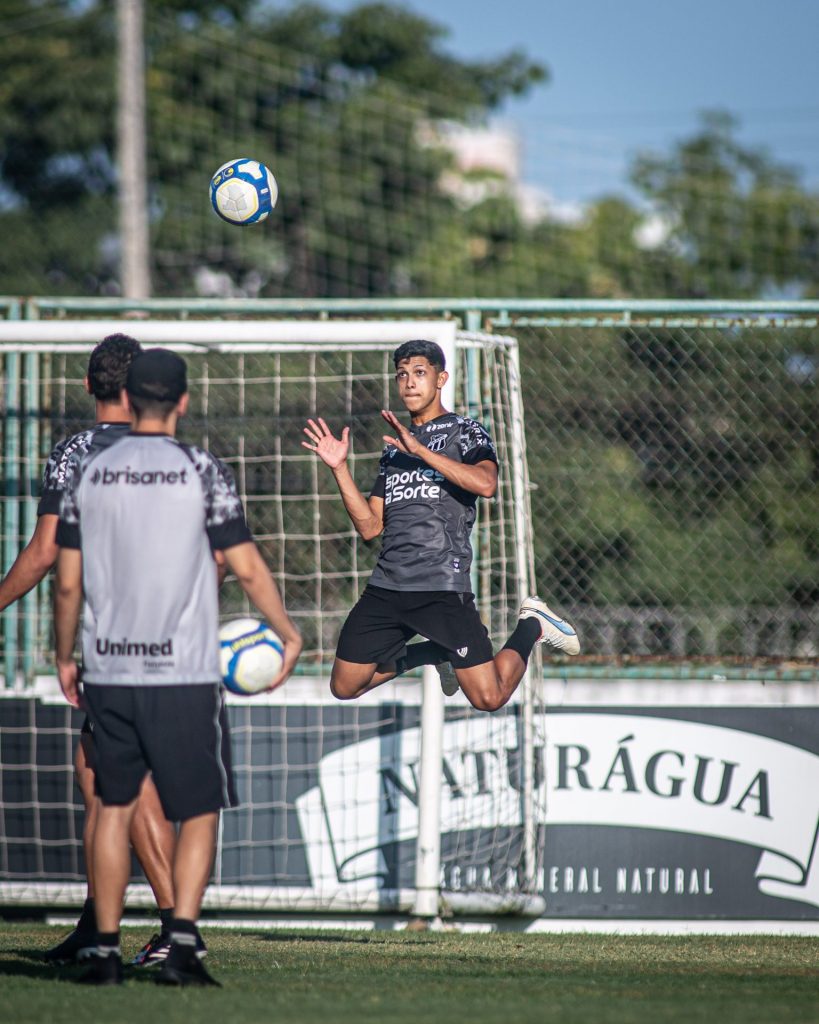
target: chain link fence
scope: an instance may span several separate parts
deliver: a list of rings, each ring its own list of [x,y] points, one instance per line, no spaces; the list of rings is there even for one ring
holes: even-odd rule
[[[299,304],[298,316],[361,317],[454,316],[464,327],[517,336],[520,347],[537,584],[540,594],[578,625],[584,654],[571,666],[622,665],[632,659],[740,662],[758,659],[792,667],[819,663],[819,395],[819,305],[797,302],[780,314],[758,302],[720,313],[716,303],[660,304],[521,302],[468,303],[464,300]],[[390,368],[382,355],[352,368],[341,354],[293,365],[208,359],[206,370],[192,374],[195,403],[208,416],[188,419],[182,433],[234,460],[254,527],[278,567],[286,534],[288,564],[302,566],[287,595],[295,610],[314,601],[318,585],[343,589],[345,609],[373,561],[370,547],[356,542],[346,517],[336,509],[333,483],[299,452],[303,419],[319,408],[334,422],[354,421],[362,487],[368,488],[382,433],[378,410],[390,401]],[[49,388],[41,379],[41,460],[54,440],[87,423],[89,408],[81,386],[85,355],[51,361]],[[171,306],[146,304],[141,315],[233,316],[237,308],[175,299]],[[245,316],[292,317],[287,303],[243,303]],[[28,308],[28,315],[74,315],[70,300],[42,300]],[[460,394],[463,410],[493,423],[492,402]],[[330,616],[312,646],[332,651],[338,622]],[[319,507],[325,532],[329,515],[335,528],[317,549],[314,531]],[[39,467],[32,463],[21,492],[37,494]],[[7,522],[6,531],[24,539],[34,522]],[[14,473],[5,476],[7,499],[19,488]],[[234,452],[230,442],[239,427],[246,447]],[[318,496],[313,506],[297,497],[306,492]],[[99,310],[93,300],[82,300],[83,311]],[[17,549],[8,542],[6,568]]]
[[[494,328],[516,334],[520,341],[538,580],[544,594],[577,622],[587,654],[608,658],[630,656],[807,659],[819,656],[819,335],[814,318],[775,315],[641,315],[638,310],[613,317],[504,316],[493,321]]]

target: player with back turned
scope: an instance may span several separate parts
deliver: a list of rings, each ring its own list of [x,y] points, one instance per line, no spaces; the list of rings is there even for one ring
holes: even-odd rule
[[[80,704],[79,676],[73,650],[84,598],[82,697],[93,725],[101,805],[95,838],[97,944],[91,968],[80,980],[89,984],[120,984],[123,976],[118,932],[129,871],[128,834],[143,780],[151,772],[167,819],[181,822],[173,863],[175,915],[170,925],[170,950],[155,980],[168,985],[216,985],[196,955],[196,921],[213,860],[219,811],[231,803],[231,774],[224,732],[218,637],[218,572],[214,554],[219,551],[249,597],[284,642],[283,669],[269,689],[281,684],[293,669],[301,649],[301,637],[284,608],[279,591],[250,534],[232,475],[213,455],[175,440],[176,424],[188,406],[185,360],[166,349],[153,349],[136,356],[127,373],[126,394],[132,417],[132,432],[119,443],[83,461],[71,479],[62,502],[57,538],[60,549],[55,590],[56,659],[59,682],[69,703]]]
[[[95,425],[60,442],[51,452],[45,467],[34,533],[0,584],[0,611],[17,600],[43,580],[57,559],[56,533],[61,498],[73,471],[81,458],[119,442],[130,430],[130,414],[120,399],[128,368],[142,346],[126,334],[112,334],[103,339],[91,352],[85,379],[85,389],[95,400]],[[96,931],[94,912],[95,883],[92,850],[99,803],[95,795],[95,768],[91,733],[86,718],[75,753],[75,771],[85,808],[83,840],[87,882],[87,898],[77,925],[67,937],[45,954],[45,960],[56,965],[72,963],[90,954],[94,946]],[[131,838],[134,850],[154,893],[163,924],[169,922],[173,913],[173,893],[171,866],[176,835],[173,826],[164,816],[152,780],[146,777],[132,825]],[[140,964],[149,965],[158,961],[167,947],[161,939],[161,929],[138,954]],[[206,952],[200,937],[200,954]]]
[[[497,489],[498,469],[495,447],[482,425],[445,410],[440,394],[448,378],[443,351],[434,341],[414,340],[400,345],[393,355],[399,397],[410,415],[411,425],[406,428],[392,411],[381,411],[394,434],[386,437],[377,479],[368,499],[355,484],[348,465],[349,427],[337,439],[322,418],[309,419],[304,446],[318,455],[332,470],[345,507],[358,533],[367,541],[383,534],[381,552],[371,580],[341,630],[331,677],[331,691],[340,699],[354,699],[407,670],[425,664],[437,665],[446,694],[461,689],[475,708],[491,712],[505,705],[519,685],[535,643],[544,643],[565,654],[577,654],[580,646],[574,628],[534,595],[523,601],[514,631],[496,656],[474,603],[470,579],[472,552],[469,538],[478,497],[492,497]],[[407,645],[416,634],[427,640]]]

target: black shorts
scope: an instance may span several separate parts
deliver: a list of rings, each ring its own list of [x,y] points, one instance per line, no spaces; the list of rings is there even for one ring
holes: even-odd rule
[[[347,618],[339,636],[336,658],[359,664],[390,664],[400,655],[408,641],[417,635],[436,642],[449,652],[452,665],[456,669],[473,667],[493,660],[493,648],[486,629],[477,611],[472,594],[442,591],[400,592],[368,585]]]
[[[104,805],[124,805],[136,798],[145,775],[151,771],[166,817],[170,820],[179,821],[236,805],[230,758],[229,739],[221,689],[218,684],[202,684],[129,686],[84,684],[85,706],[92,724],[96,758],[96,790]]]
[[[80,732],[79,746],[81,746],[85,755],[85,767],[91,771],[95,771],[96,761],[93,726],[88,715],[86,713]]]

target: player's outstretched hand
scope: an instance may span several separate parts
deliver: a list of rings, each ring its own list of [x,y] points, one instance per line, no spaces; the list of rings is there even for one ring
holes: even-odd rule
[[[267,689],[267,691],[273,691],[283,684],[289,677],[293,671],[300,655],[303,645],[303,639],[301,635],[297,630],[286,638],[283,637],[284,642],[282,671],[277,678]]]
[[[81,704],[79,690],[79,668],[77,662],[72,659],[66,662],[56,661],[58,679],[65,697],[69,704],[76,708],[80,708]]]
[[[336,438],[323,419],[318,416],[317,420],[308,419],[308,426],[304,428],[304,432],[312,444],[302,440],[302,446],[315,453],[332,469],[338,468],[346,461],[349,449],[349,439],[350,427],[344,427],[340,439]]]
[[[404,453],[417,456],[428,451],[412,434],[408,428],[404,425],[392,411],[382,409],[381,414],[383,418],[395,431],[395,436],[384,435],[383,439],[386,444],[392,445]]]

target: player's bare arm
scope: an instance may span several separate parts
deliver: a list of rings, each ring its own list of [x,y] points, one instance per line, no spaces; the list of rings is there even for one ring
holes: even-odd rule
[[[55,605],[54,620],[56,639],[56,665],[59,682],[67,701],[74,707],[80,707],[78,666],[74,656],[74,647],[80,616],[83,593],[82,584],[82,558],[79,550],[64,548],[58,554],[55,588]]]
[[[224,552],[218,550],[213,552],[214,561],[215,561],[217,569],[217,581],[219,588],[223,584],[227,574],[227,562],[224,555]]]
[[[489,498],[493,497],[497,489],[498,475],[497,465],[489,459],[472,465],[458,462],[443,454],[432,452],[414,436],[392,411],[382,409],[382,416],[395,432],[393,436],[384,435],[385,443],[392,445],[405,453],[421,460],[441,474],[448,480],[465,490],[476,495]]]
[[[356,530],[364,540],[372,540],[383,532],[383,499],[376,497],[366,498],[357,486],[349,469],[347,458],[349,450],[349,427],[344,427],[340,439],[336,438],[324,420],[318,416],[315,420],[309,419],[304,431],[310,442],[302,441],[303,446],[317,455],[332,470],[346,510]]]
[[[282,640],[284,644],[282,671],[267,689],[271,691],[282,685],[293,671],[303,646],[302,636],[285,609],[278,587],[272,577],[255,543],[246,542],[227,548],[224,552],[225,560],[248,596]]]
[[[19,554],[9,571],[0,583],[0,611],[17,600],[43,580],[56,561],[58,549],[56,542],[57,516],[53,514],[44,514],[39,517],[33,534],[27,545]]]

